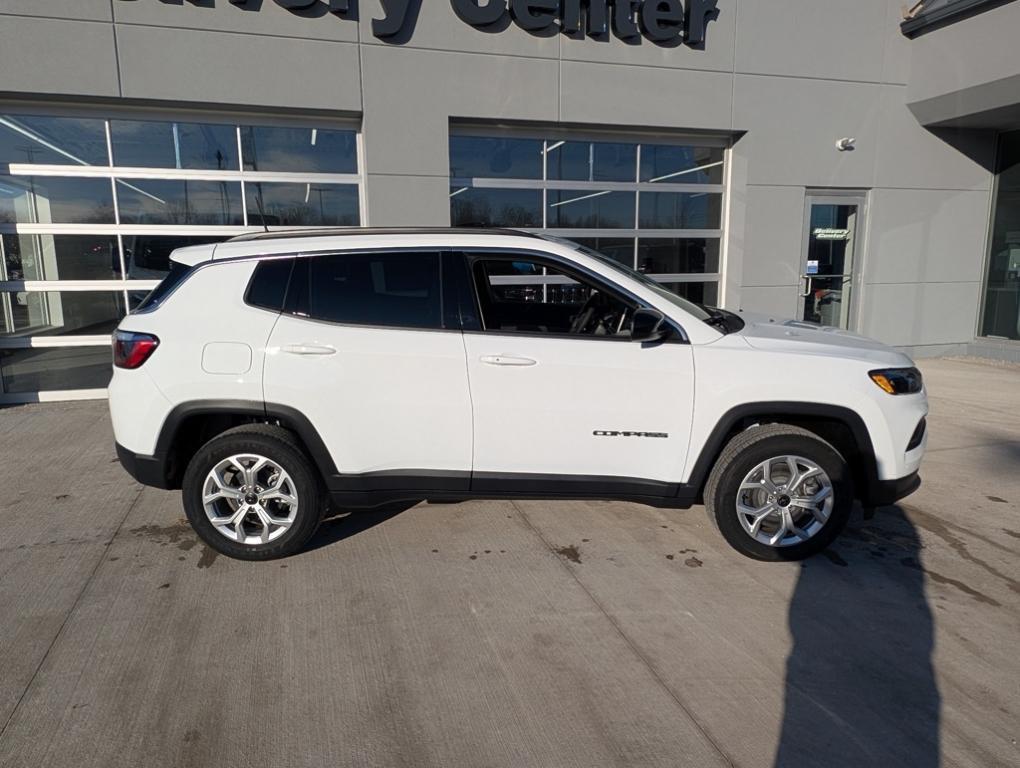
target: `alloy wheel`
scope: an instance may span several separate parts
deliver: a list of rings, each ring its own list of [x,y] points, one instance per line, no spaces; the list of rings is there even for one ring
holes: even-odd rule
[[[828,474],[814,462],[802,457],[789,455],[770,458],[756,465],[744,478],[739,488],[736,501],[736,514],[745,532],[760,543],[773,547],[787,547],[808,541],[822,530],[832,511],[834,501],[833,486]]]
[[[267,457],[254,454],[241,454],[228,457],[219,462],[209,471],[203,484],[203,506],[209,521],[219,533],[231,541],[248,545],[268,544],[282,536],[295,522],[299,505],[297,489],[289,474],[277,463]]]

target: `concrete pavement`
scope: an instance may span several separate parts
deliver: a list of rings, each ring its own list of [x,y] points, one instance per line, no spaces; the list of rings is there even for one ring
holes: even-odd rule
[[[931,434],[922,490],[867,522],[859,520],[826,554],[803,564],[759,564],[731,552],[698,508],[683,512],[604,502],[477,502],[355,515],[325,524],[308,552],[283,561],[255,564],[219,557],[199,543],[184,520],[178,494],[138,487],[116,464],[104,402],[37,405],[0,409],[0,766],[90,766],[726,766],[1003,766],[1020,764],[1020,480],[1020,367],[965,360],[924,361],[932,403]]]

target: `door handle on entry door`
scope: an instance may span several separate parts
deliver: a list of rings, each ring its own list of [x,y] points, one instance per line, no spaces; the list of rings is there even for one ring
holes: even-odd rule
[[[337,350],[333,346],[305,344],[293,344],[291,345],[286,345],[281,348],[283,352],[291,354],[307,356],[318,356],[335,354]]]
[[[490,355],[480,357],[480,362],[490,365],[501,366],[524,367],[536,365],[537,361],[533,359],[525,357],[506,355]]]

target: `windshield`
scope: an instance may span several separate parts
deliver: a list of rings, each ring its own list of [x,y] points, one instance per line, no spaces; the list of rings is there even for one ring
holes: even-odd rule
[[[709,322],[713,315],[703,307],[673,293],[648,276],[605,255],[587,247],[559,238],[547,238],[568,245],[597,260],[602,264],[640,283],[657,294],[701,321]]]

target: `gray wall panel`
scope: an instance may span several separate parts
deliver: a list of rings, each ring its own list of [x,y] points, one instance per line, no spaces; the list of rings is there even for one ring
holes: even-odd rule
[[[896,346],[911,346],[931,344],[963,343],[973,340],[977,319],[980,283],[928,283],[924,284],[887,284],[868,286],[864,301],[860,328],[864,334]]]
[[[798,300],[798,292],[796,287],[792,286],[782,287],[745,287],[741,293],[741,301],[738,309],[744,311],[769,315],[780,319],[793,317],[796,312]]]
[[[737,38],[736,71],[741,72],[875,82],[881,82],[883,74],[883,56],[887,38],[888,0],[858,0],[842,3],[813,0],[785,0],[780,11],[775,3],[758,0],[742,1],[737,14]]]
[[[355,21],[342,19],[328,12],[325,5],[313,15],[299,15],[283,8],[270,0],[263,2],[259,10],[245,10],[222,0],[211,5],[194,4],[189,0],[179,3],[166,3],[159,0],[113,0],[115,19],[118,23],[126,23],[191,29],[345,41],[358,41],[358,26]]]
[[[366,168],[373,173],[449,176],[447,136],[450,117],[496,120],[557,121],[558,63],[547,60],[393,48],[378,46],[362,46],[365,92],[364,121]]]
[[[734,87],[733,123],[736,130],[744,130],[748,133],[735,145],[735,151],[750,159],[748,182],[756,184],[867,188],[872,186],[880,122],[879,85],[765,76],[737,75]],[[838,152],[834,143],[842,137],[856,137],[858,141],[856,152]]]
[[[989,200],[987,192],[876,189],[872,192],[870,202],[870,235],[866,255],[866,283],[978,282],[982,279]]]
[[[562,121],[612,125],[642,125],[675,128],[723,130],[730,128],[730,110],[731,74],[705,71],[676,70],[648,67],[621,66],[563,61],[561,69],[561,117]]]
[[[743,271],[743,286],[788,286],[797,284],[800,276],[803,245],[803,215],[805,203],[805,189],[797,187],[773,187],[751,186],[747,188],[747,206]]]
[[[42,3],[38,0],[4,0],[0,5],[0,14],[10,14],[76,20],[94,20],[111,21],[111,0],[46,0]]]
[[[449,183],[445,177],[368,174],[367,180],[367,225],[376,226],[449,226]]]
[[[123,95],[129,98],[250,105],[271,110],[275,107],[335,110],[358,112],[361,107],[358,49],[355,44],[325,42],[126,25],[117,25]]]
[[[904,102],[906,88],[900,86],[884,86],[881,94],[879,131],[873,136],[861,137],[861,141],[875,141],[877,154],[875,184],[879,187],[903,187],[990,190],[996,142],[993,134],[973,131],[944,133],[945,139],[933,133],[919,124]],[[957,146],[947,143],[947,138]]]
[[[3,15],[0,19],[0,91],[18,92],[34,96],[38,94],[68,94],[78,96],[119,96],[114,36],[111,25],[96,22],[68,21]]]
[[[959,20],[952,24],[923,34],[911,41],[912,57],[912,75],[907,98],[911,103],[1020,74],[1020,58],[1017,54],[1017,33],[1020,28],[1020,3],[1012,2],[990,12]]]

